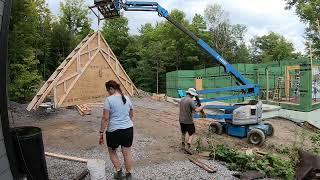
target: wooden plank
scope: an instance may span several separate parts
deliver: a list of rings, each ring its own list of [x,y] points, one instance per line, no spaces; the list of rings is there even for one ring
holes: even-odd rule
[[[70,161],[74,161],[83,163],[87,163],[88,161],[88,159],[81,158],[70,156],[63,155],[54,153],[46,152],[45,153],[46,157],[47,156],[56,158]]]
[[[212,168],[206,164],[201,162],[198,160],[191,157],[188,157],[189,160],[193,163],[205,170],[210,173],[215,173],[216,171],[216,169]]]

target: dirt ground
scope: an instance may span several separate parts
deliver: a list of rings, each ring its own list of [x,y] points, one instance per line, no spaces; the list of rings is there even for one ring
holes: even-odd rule
[[[68,155],[80,156],[82,152],[98,151],[102,148],[98,144],[98,135],[102,111],[102,107],[92,107],[92,114],[83,117],[74,109],[60,109],[55,112],[47,113],[42,110],[35,112],[28,112],[24,109],[26,105],[10,103],[10,108],[13,113],[9,113],[11,120],[12,126],[36,126],[41,127],[43,134],[43,138],[46,151]],[[178,106],[168,102],[160,102],[152,100],[149,98],[133,98],[134,110],[134,119],[135,143],[140,145],[138,149],[134,147],[136,166],[139,167],[186,160],[187,155],[180,150],[180,136],[178,118]],[[273,137],[268,137],[265,144],[260,150],[271,152],[276,152],[276,148],[291,146],[301,140],[302,134],[307,140],[311,133],[306,130],[287,120],[279,119],[270,119],[269,121],[274,125],[275,133]],[[239,149],[253,148],[253,146],[248,145],[245,139],[240,139],[224,135],[214,135],[214,142],[217,144],[226,144]],[[208,130],[207,122],[201,121],[196,121],[197,129],[197,137],[206,137]],[[94,158],[108,158],[106,156]],[[91,157],[82,157],[86,159]],[[309,141],[305,141],[307,145]]]

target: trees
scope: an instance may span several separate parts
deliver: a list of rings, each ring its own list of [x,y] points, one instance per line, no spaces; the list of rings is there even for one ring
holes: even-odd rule
[[[122,15],[119,18],[110,20],[104,22],[102,29],[102,33],[104,37],[117,57],[118,57],[122,64],[125,59],[124,55],[125,56],[124,52],[127,47],[132,40],[132,37],[129,36],[129,34],[128,19]]]
[[[248,62],[249,60],[249,56],[248,49],[244,41],[244,37],[247,30],[246,26],[238,24],[232,25],[229,20],[228,13],[219,5],[215,4],[213,5],[209,5],[205,10],[205,17],[208,23],[210,34],[211,39],[209,42],[215,50],[231,63]]]
[[[252,48],[252,52],[253,58],[255,62],[254,63],[266,62],[271,61],[275,61],[279,62],[279,61],[287,59],[292,58],[295,56],[294,51],[293,44],[287,40],[282,36],[274,32],[271,32],[267,35],[265,35],[260,37],[256,37],[251,40]]]
[[[37,54],[40,51],[37,49],[40,35],[38,30],[39,24],[40,13],[37,9],[36,1],[28,0],[17,0],[13,2],[10,26],[8,55],[9,59],[9,95],[12,100],[19,101],[25,101],[30,99],[32,95],[34,89],[41,79],[38,73],[37,68],[39,61]]]
[[[9,69],[10,85],[10,95],[12,100],[24,101],[31,98],[41,79],[46,80],[57,67],[84,37],[91,31],[91,21],[89,17],[89,11],[83,0],[66,0],[60,5],[61,15],[57,17],[53,16],[43,0],[16,0],[13,4],[13,12],[10,27],[9,57],[10,63]],[[122,16],[117,19],[105,21],[102,28],[102,33],[113,51],[136,85],[145,90],[153,92],[157,91],[157,79],[159,79],[160,92],[165,90],[165,73],[171,71],[185,69],[199,69],[219,65],[189,37],[167,21],[161,21],[154,25],[144,24],[139,30],[140,35],[129,35],[128,19]],[[183,11],[175,10],[171,11],[170,16],[206,42],[231,63],[249,63],[251,56],[259,60],[253,62],[276,61],[294,56],[292,44],[279,35],[273,33],[260,37],[255,37],[252,41],[252,51],[249,51],[244,39],[247,29],[244,25],[230,23],[228,13],[220,5],[210,5],[205,10],[204,15],[195,14],[190,23]]]
[[[23,102],[30,100],[39,86],[42,79],[46,80],[61,62],[72,50],[91,30],[91,20],[87,17],[89,12],[83,0],[69,0],[61,4],[62,16],[53,21],[53,17],[44,0],[15,0],[13,2],[10,26],[9,43],[9,95],[11,100]]]
[[[91,26],[91,21],[88,16],[89,15],[89,11],[88,6],[87,7],[84,0],[65,0],[65,4],[61,2],[60,7],[62,14],[60,18],[60,22],[63,26],[64,24],[68,30],[75,36],[75,40],[76,40],[75,44],[79,43],[84,37],[86,37],[89,32],[92,31]]]
[[[313,50],[314,55],[318,56],[319,58],[320,54],[320,0],[285,0],[287,3],[287,8],[289,9],[293,7],[295,7],[296,12],[297,14],[303,22],[307,24],[306,33],[307,38],[311,43]],[[307,50],[309,47],[309,45],[307,45]]]

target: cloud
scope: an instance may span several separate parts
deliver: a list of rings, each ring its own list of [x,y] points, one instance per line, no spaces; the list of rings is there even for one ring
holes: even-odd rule
[[[169,11],[173,9],[178,9],[184,11],[189,21],[191,21],[195,13],[202,14],[207,5],[216,3],[221,5],[229,14],[231,23],[236,24],[243,24],[248,27],[248,31],[246,39],[248,42],[251,37],[264,35],[271,31],[273,31],[282,35],[287,39],[294,44],[295,49],[298,51],[304,51],[304,31],[305,25],[299,21],[299,19],[293,10],[285,10],[285,1],[273,0],[245,0],[247,1],[234,0],[161,0],[156,1]],[[156,22],[164,21],[164,19],[158,16],[156,12],[124,12],[125,16],[129,19],[130,34],[137,34],[139,29],[143,24],[148,23],[156,24]],[[59,7],[60,1],[54,0],[47,0],[49,7],[55,14],[59,14]],[[98,29],[97,22],[94,20],[93,28]],[[86,0],[87,4],[92,4],[94,0]]]

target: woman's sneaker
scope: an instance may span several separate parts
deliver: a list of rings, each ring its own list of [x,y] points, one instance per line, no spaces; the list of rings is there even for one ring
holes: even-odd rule
[[[122,174],[122,169],[114,173],[114,179],[117,180],[122,180],[123,172]]]
[[[132,174],[130,173],[126,173],[126,180],[132,180]]]

